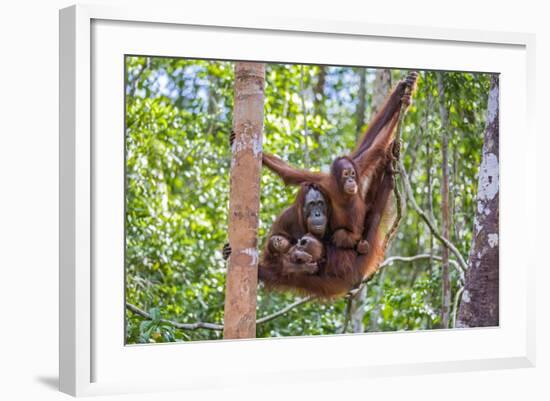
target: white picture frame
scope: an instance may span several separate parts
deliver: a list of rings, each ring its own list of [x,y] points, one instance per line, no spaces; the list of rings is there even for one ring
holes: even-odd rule
[[[534,245],[522,233],[535,231],[535,209],[528,199],[533,198],[535,159],[534,147],[519,147],[520,141],[535,143],[532,114],[534,98],[534,36],[529,34],[444,29],[338,21],[281,19],[262,17],[252,20],[187,14],[183,11],[139,7],[117,8],[101,5],[79,5],[60,10],[60,391],[79,396],[99,394],[208,388],[240,385],[247,382],[296,381],[363,377],[535,366],[534,252],[527,251],[520,255],[515,249],[531,249]],[[297,338],[210,342],[127,347],[120,333],[124,317],[123,288],[120,284],[124,266],[120,264],[120,229],[106,229],[105,221],[122,220],[120,161],[123,131],[117,136],[123,116],[120,56],[127,53],[216,58],[326,63],[360,65],[501,72],[501,293],[501,324],[498,328]],[[164,364],[172,376],[150,374],[140,376],[139,364]],[[250,49],[259,36],[269,45]],[[208,362],[209,355],[217,356],[216,367]],[[103,243],[118,243],[118,248],[104,248]],[[185,50],[177,38],[188,38]],[[518,265],[526,267],[520,271],[511,268]],[[103,195],[112,188],[116,195]],[[452,61],[462,56],[465,62]],[[365,45],[364,51],[352,51]],[[374,54],[365,59],[368,50]]]

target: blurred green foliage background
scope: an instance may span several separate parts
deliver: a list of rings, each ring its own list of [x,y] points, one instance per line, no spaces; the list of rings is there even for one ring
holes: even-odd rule
[[[223,323],[224,292],[226,267],[220,251],[227,240],[230,150],[228,139],[232,124],[234,62],[127,56],[126,61],[126,301],[150,313],[154,319],[149,320],[127,311],[126,342],[135,343],[221,339],[221,332],[203,329],[191,331],[178,330],[163,321]],[[327,170],[333,158],[350,150],[370,119],[376,89],[376,69],[333,66],[266,64],[264,149],[284,157],[294,165]],[[449,148],[451,240],[466,258],[470,249],[489,80],[489,74],[445,72],[443,78],[449,121]],[[368,285],[362,317],[366,332],[440,328],[441,288],[441,262],[424,259],[416,262],[395,262],[380,271]],[[418,203],[441,226],[441,121],[435,72],[422,71],[413,103],[404,121],[402,153]],[[268,337],[331,334],[342,332],[346,311],[346,300],[329,302],[309,302],[257,328],[257,337]],[[411,208],[405,209],[403,221],[387,255],[411,256],[428,253],[441,256],[441,246]],[[294,198],[296,189],[284,187],[281,180],[263,168],[261,197],[260,238],[262,246],[272,221]],[[297,299],[293,294],[268,293],[259,287],[257,317],[276,312]],[[407,71],[390,70],[392,87]],[[452,295],[457,291],[458,273],[451,268]],[[304,136],[304,114],[308,132]]]

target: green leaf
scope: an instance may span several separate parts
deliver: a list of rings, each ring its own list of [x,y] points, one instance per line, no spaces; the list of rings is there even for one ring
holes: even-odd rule
[[[149,315],[150,313],[153,322],[157,323],[159,322],[161,318],[160,309],[156,307],[155,308],[151,308],[149,311]]]

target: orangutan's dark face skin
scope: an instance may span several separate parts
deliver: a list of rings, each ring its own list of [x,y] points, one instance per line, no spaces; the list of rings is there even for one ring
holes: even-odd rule
[[[303,210],[304,217],[305,215],[307,231],[319,238],[322,238],[325,234],[328,222],[327,209],[327,203],[322,193],[318,189],[312,188],[306,193]]]

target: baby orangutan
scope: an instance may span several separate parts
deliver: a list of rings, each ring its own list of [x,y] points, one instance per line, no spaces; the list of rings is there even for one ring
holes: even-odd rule
[[[316,274],[319,270],[319,265],[324,259],[325,253],[325,249],[321,241],[311,234],[306,234],[294,245],[288,248],[282,255],[282,274]]]

